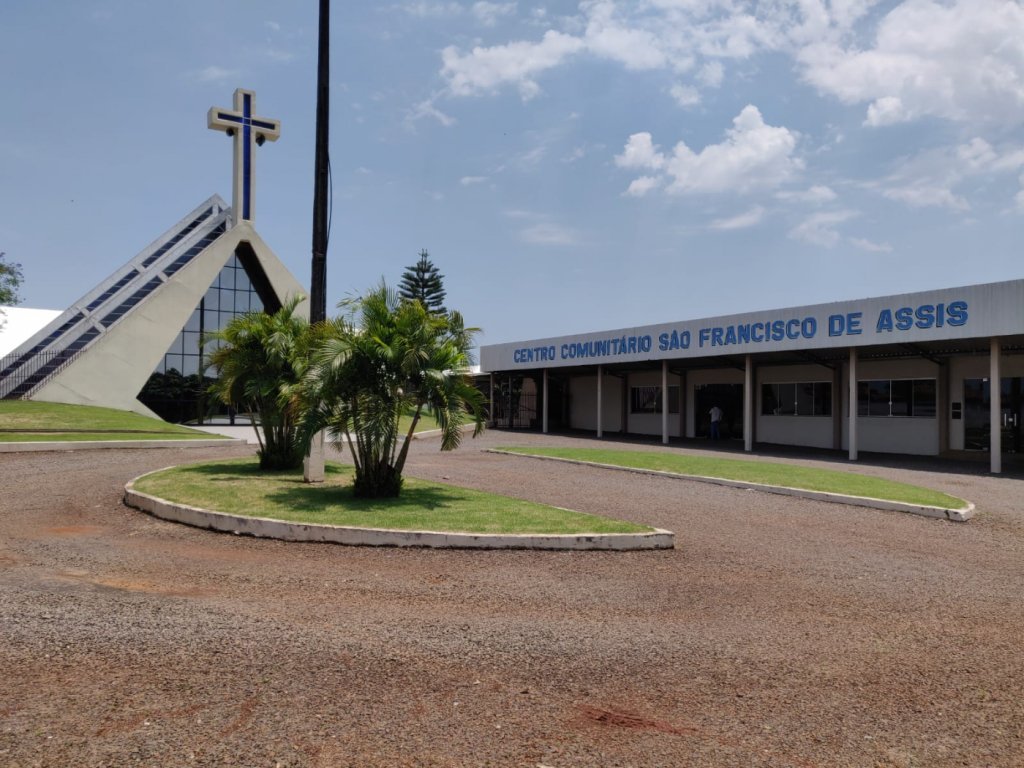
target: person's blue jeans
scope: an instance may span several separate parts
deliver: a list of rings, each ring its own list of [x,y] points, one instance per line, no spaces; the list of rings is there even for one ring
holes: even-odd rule
[[[710,427],[710,439],[716,440],[720,439],[720,435],[719,428],[720,422],[716,421],[712,421]]]

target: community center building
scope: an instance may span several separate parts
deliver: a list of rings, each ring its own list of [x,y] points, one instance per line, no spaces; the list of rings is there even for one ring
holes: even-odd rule
[[[0,358],[0,397],[112,407],[180,421],[203,416],[207,378],[204,361],[212,349],[205,336],[224,327],[235,315],[254,310],[276,311],[291,297],[307,293],[255,230],[255,148],[280,136],[280,122],[255,116],[254,93],[240,88],[235,92],[233,109],[210,108],[207,127],[224,132],[233,138],[233,200],[230,208],[217,194],[206,200],[63,312],[15,312],[9,331],[18,333],[17,345]],[[308,301],[297,307],[297,314],[308,316]]]
[[[1024,279],[1004,282],[499,344],[481,347],[481,368],[489,381],[492,419],[497,426],[587,430],[600,437],[609,432],[658,436],[662,439],[710,437],[713,415],[720,438],[740,440],[748,452],[758,443],[845,450],[853,461],[860,451],[931,455],[963,451],[989,452],[991,471],[1001,472],[1002,455],[1024,450]]]

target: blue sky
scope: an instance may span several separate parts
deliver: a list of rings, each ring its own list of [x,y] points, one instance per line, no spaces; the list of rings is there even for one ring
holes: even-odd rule
[[[394,284],[423,247],[445,275],[450,300],[490,343],[1024,277],[1024,6],[1014,0],[769,0],[661,0],[562,2],[352,1],[333,7],[331,147],[334,199],[328,270],[328,306],[385,278]],[[24,305],[63,309],[213,192],[230,201],[231,141],[204,125],[209,106],[229,106],[236,86],[256,90],[258,114],[282,120],[282,139],[257,150],[257,230],[299,279],[309,284],[317,23],[315,2],[94,0],[10,0],[0,11],[0,250],[24,265]]]

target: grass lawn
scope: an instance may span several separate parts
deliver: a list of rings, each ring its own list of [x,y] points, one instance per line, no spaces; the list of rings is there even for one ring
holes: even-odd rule
[[[424,411],[416,425],[415,433],[438,429],[438,425],[432,414]],[[413,415],[409,412],[401,416],[399,422],[398,433],[400,438],[404,438],[412,422]]]
[[[812,468],[786,464],[670,453],[599,449],[503,447],[499,449],[526,455],[537,455],[600,463],[632,468],[647,469],[686,475],[693,475],[865,497],[936,507],[959,509],[968,506],[964,500],[935,490],[849,472]]]
[[[146,476],[135,483],[135,490],[172,501],[226,513],[296,522],[365,527],[454,532],[570,534],[650,532],[649,527],[449,485],[407,478],[400,498],[372,500],[353,498],[350,485],[354,468],[328,461],[326,468],[326,482],[320,485],[304,485],[300,471],[261,473],[254,459],[236,459],[224,461],[182,466]]]
[[[199,439],[207,439],[220,437],[130,412],[98,407],[17,400],[0,400],[0,442],[108,440]]]

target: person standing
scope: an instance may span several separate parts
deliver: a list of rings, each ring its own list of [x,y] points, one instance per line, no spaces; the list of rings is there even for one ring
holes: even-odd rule
[[[710,422],[710,438],[713,440],[720,440],[720,423],[723,416],[723,412],[716,404],[709,410]]]

